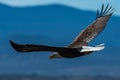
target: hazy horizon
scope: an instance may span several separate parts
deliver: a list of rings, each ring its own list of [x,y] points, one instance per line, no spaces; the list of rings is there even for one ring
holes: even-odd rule
[[[96,11],[97,8],[98,10],[99,6],[100,8],[102,4],[108,4],[108,3],[112,6],[113,6],[114,9],[115,7],[115,13],[113,14],[118,15],[120,16],[120,9],[119,5],[120,1],[118,0],[95,0],[97,1],[89,0],[90,1],[82,0],[68,0],[70,1],[66,0],[32,0],[26,1],[28,0],[22,0],[18,1],[18,0],[17,1],[13,0],[0,0],[0,3],[5,4],[10,6],[19,7],[25,7],[32,6],[30,7],[34,6],[32,7],[42,5],[56,4],[60,4],[72,7],[79,9],[88,10]]]

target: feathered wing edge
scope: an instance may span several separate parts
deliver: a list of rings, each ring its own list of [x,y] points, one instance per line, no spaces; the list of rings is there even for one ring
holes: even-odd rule
[[[56,52],[60,53],[59,52],[67,50],[74,50],[72,48],[60,47],[48,46],[42,45],[38,45],[28,44],[24,45],[16,43],[10,40],[9,41],[11,45],[16,51],[21,52],[30,52],[41,51],[45,51]],[[76,49],[78,48],[73,48]]]
[[[106,8],[104,4],[102,4],[102,6],[101,10],[99,10],[97,9],[96,19],[101,18],[99,17],[105,16],[111,14],[113,14],[115,9],[113,8],[111,7],[113,6],[109,6],[109,2],[106,6]]]
[[[113,13],[114,11],[114,7],[113,9],[111,5],[110,8],[108,3],[106,7],[105,7],[103,3],[102,6],[101,11],[97,10],[97,13],[95,21],[86,28],[83,30],[81,32],[74,40],[68,47],[72,47],[77,48],[83,46],[85,46],[97,36],[105,27],[109,19]]]
[[[18,44],[10,40],[9,41],[11,45],[16,51],[21,52],[27,52],[40,51],[50,51],[55,52],[59,50],[59,48],[57,47],[53,47],[41,45],[25,44],[27,45]]]

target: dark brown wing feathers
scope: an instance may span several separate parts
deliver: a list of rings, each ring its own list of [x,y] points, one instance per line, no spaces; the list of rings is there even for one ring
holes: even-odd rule
[[[57,47],[50,47],[42,45],[33,45],[31,44],[27,45],[29,44],[25,45],[18,44],[12,41],[9,41],[11,45],[16,51],[21,52],[26,52],[39,51],[53,51],[54,52],[59,50],[59,48]]]
[[[28,44],[24,45],[18,44],[12,41],[9,41],[11,45],[16,51],[21,52],[27,52],[40,51],[45,51],[58,52],[59,52],[71,51],[76,50],[81,48],[72,48],[58,47],[49,46],[39,45]]]
[[[97,15],[95,21],[82,31],[75,39],[68,47],[76,47],[74,48],[79,47],[80,47],[84,45],[86,45],[96,37],[105,27],[107,23],[107,22],[111,16],[113,12],[113,11],[112,7],[109,7],[109,3],[106,7],[105,9],[103,4],[102,7],[102,9],[99,13],[99,10],[97,10]]]

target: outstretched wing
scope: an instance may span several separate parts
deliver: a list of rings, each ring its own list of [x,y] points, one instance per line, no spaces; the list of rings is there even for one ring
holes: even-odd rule
[[[20,52],[27,52],[40,51],[46,51],[59,52],[61,50],[65,49],[67,48],[58,47],[54,47],[41,45],[34,45],[30,44],[24,45],[18,44],[12,41],[10,41],[11,46],[17,51]]]
[[[109,8],[109,4],[105,7],[103,3],[101,11],[99,13],[99,10],[97,10],[97,15],[95,21],[91,24],[78,35],[75,39],[68,47],[76,47],[74,48],[79,47],[80,47],[84,45],[85,46],[86,45],[98,35],[105,27],[107,23],[107,22],[113,13],[114,7],[113,9],[111,5]]]

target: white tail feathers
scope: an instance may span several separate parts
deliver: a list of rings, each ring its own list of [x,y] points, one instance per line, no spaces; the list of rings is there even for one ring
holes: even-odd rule
[[[79,52],[81,52],[94,51],[99,51],[104,49],[105,47],[105,45],[103,44],[99,44],[101,45],[96,45],[95,47],[87,46],[82,46],[83,49]]]

